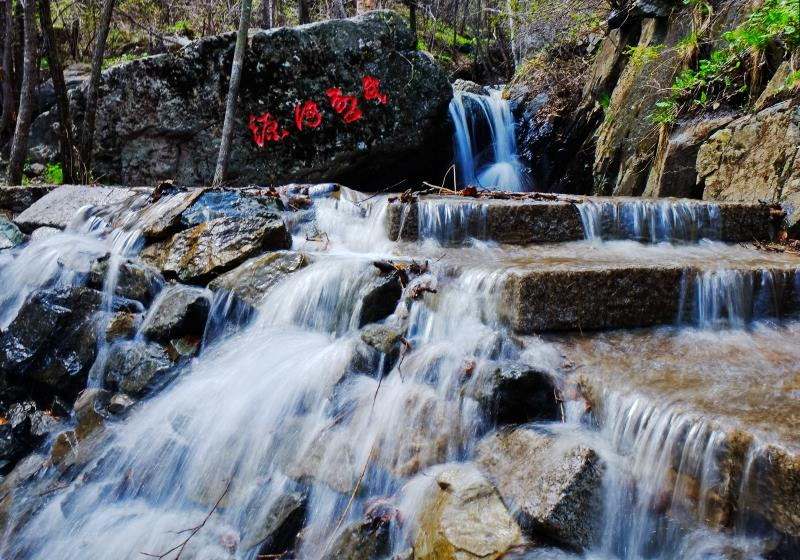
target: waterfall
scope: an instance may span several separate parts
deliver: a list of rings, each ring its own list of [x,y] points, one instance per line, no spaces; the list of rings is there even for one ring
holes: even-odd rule
[[[629,199],[598,201],[588,199],[577,204],[586,239],[591,240],[620,239],[631,239],[653,243],[672,242],[692,242],[703,238],[718,239],[721,231],[720,211],[718,205],[687,200],[661,200]]]
[[[450,115],[454,125],[454,140],[455,162],[458,179],[462,185],[472,185],[491,190],[526,191],[526,183],[522,166],[517,156],[514,119],[508,101],[504,100],[499,90],[492,90],[488,96],[459,91],[455,92],[449,108]]]

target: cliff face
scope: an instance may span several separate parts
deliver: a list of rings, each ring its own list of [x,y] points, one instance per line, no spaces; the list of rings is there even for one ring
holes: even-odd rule
[[[794,209],[800,202],[800,55],[794,35],[794,19],[783,23],[784,28],[770,28],[766,39],[758,15],[769,10],[782,10],[792,18],[798,4],[776,0],[755,4],[742,0],[712,3],[631,2],[609,14],[606,33],[599,45],[575,55],[589,61],[581,73],[578,88],[559,88],[557,84],[522,78],[508,93],[518,104],[520,146],[523,156],[532,167],[537,189],[613,195],[676,196],[713,200],[781,202],[787,210],[790,233],[796,233],[800,213]],[[550,63],[565,68],[562,49],[551,49]]]

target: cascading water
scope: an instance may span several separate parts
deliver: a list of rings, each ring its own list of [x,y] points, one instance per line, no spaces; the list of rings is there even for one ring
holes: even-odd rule
[[[456,170],[458,178],[462,185],[473,185],[486,189],[495,190],[526,191],[526,183],[523,168],[517,156],[514,119],[508,102],[502,98],[502,93],[498,90],[491,90],[490,95],[483,95],[456,91],[450,105],[449,112],[454,125],[454,141]]]
[[[382,230],[386,202],[343,191],[338,198],[316,198],[311,215],[295,221],[294,242],[311,262],[269,290],[254,311],[238,312],[229,294],[215,293],[202,353],[178,371],[173,382],[101,432],[96,443],[60,468],[34,455],[35,475],[15,490],[0,549],[1,558],[138,558],[174,550],[192,533],[181,553],[184,558],[211,559],[273,557],[291,546],[297,558],[326,558],[346,526],[394,499],[400,513],[392,518],[391,542],[382,557],[391,558],[406,552],[432,476],[442,464],[472,460],[478,440],[495,425],[475,395],[494,369],[508,363],[547,371],[561,388],[564,360],[557,343],[513,336],[502,321],[503,287],[509,271],[533,261],[520,252],[478,243],[463,248],[451,246],[464,238],[485,236],[482,205],[419,205],[420,243],[411,246],[389,242]],[[640,396],[609,390],[592,424],[579,398],[568,398],[562,413],[564,421],[547,426],[560,438],[577,438],[597,449],[605,464],[602,531],[582,555],[587,559],[720,558],[734,548],[746,558],[758,558],[764,543],[744,525],[730,529],[716,498],[727,491],[724,464],[727,434],[706,419]],[[34,242],[12,254],[3,254],[2,320],[7,325],[29,293],[43,286],[85,281],[80,271],[111,249],[118,264],[138,250],[136,223],[126,223],[127,237],[104,228],[77,229]],[[750,277],[749,313],[718,295],[723,284],[712,275],[697,278],[694,323],[707,330],[742,316],[745,323],[781,286],[795,283],[797,275]],[[405,283],[398,306],[373,334],[387,350],[379,353],[366,348],[362,316],[379,274],[374,262],[390,260],[402,271],[416,265],[420,273]],[[298,542],[270,538],[270,527],[303,527]],[[575,558],[571,553],[539,548],[524,558]],[[604,248],[581,241],[575,246],[596,253]],[[760,465],[755,452],[746,470],[756,473]],[[34,270],[25,267],[22,258],[43,263]],[[745,491],[755,475],[740,476]],[[104,284],[113,299],[113,278]],[[66,258],[80,265],[63,267]],[[234,326],[223,319],[235,315]]]

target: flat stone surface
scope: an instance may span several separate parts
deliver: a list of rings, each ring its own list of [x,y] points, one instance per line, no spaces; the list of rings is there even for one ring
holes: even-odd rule
[[[584,201],[617,206],[627,204],[672,203],[706,210],[711,209],[718,215],[718,228],[708,236],[721,241],[736,242],[770,239],[772,227],[769,207],[758,203],[739,203],[678,199],[650,199],[619,197],[592,197],[558,196],[553,200],[516,199],[510,200],[428,195],[410,203],[392,202],[387,207],[386,230],[390,239],[408,241],[431,238],[437,239],[445,244],[458,244],[468,237],[516,245],[582,240],[585,236],[578,205]]]
[[[19,228],[28,233],[39,227],[53,227],[61,229],[66,228],[79,210],[85,206],[106,206],[121,202],[136,194],[136,190],[125,187],[107,187],[76,185],[63,185],[53,190],[35,202],[18,216],[15,221]]]

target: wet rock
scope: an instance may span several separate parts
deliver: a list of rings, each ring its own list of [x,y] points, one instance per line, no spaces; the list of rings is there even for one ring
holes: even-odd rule
[[[240,90],[239,118],[234,132],[229,170],[230,180],[237,185],[286,183],[295,180],[315,182],[340,178],[382,188],[401,179],[435,169],[430,175],[440,178],[450,160],[450,128],[446,112],[452,91],[446,75],[430,57],[416,50],[416,41],[402,16],[389,12],[373,12],[348,20],[330,20],[294,28],[255,30],[251,35]],[[168,178],[188,187],[210,184],[225,110],[225,97],[235,42],[234,32],[197,40],[178,52],[154,56],[114,66],[102,74],[95,136],[94,175],[124,184],[153,184]],[[248,115],[259,116],[268,112],[290,135],[259,147],[247,125]],[[331,87],[340,87],[344,94],[357,96],[362,118],[349,123],[333,111],[325,92]],[[318,127],[298,130],[294,123],[294,108],[307,100],[315,102],[323,118]],[[363,77],[375,76],[388,97],[386,104],[363,98]],[[33,130],[50,129],[57,116],[53,110],[35,120]],[[75,90],[73,108],[77,123],[81,117],[83,91]],[[30,152],[45,153],[49,151],[34,141]],[[49,147],[50,155],[57,155],[57,146]],[[50,136],[41,140],[49,145],[54,141]]]
[[[182,215],[203,193],[204,189],[192,189],[179,191],[172,189],[156,189],[152,198],[159,196],[158,200],[154,200],[150,209],[146,210],[142,214],[138,225],[147,239],[154,240],[165,238],[183,228],[181,222]]]
[[[255,307],[260,303],[269,290],[290,274],[306,266],[309,261],[305,253],[286,251],[276,251],[246,261],[237,267],[210,282],[208,287],[213,290],[225,290],[233,293],[243,301]]]
[[[275,200],[268,201],[262,197],[258,197],[255,193],[251,193],[240,190],[205,190],[192,204],[189,208],[181,214],[181,225],[185,228],[193,227],[218,218],[244,219],[255,215],[267,215],[281,210]]]
[[[138,327],[142,319],[141,315],[125,311],[121,311],[114,314],[110,319],[106,327],[105,336],[106,341],[110,342],[119,339],[132,338],[136,333]]]
[[[178,361],[185,358],[189,358],[197,354],[200,348],[203,339],[199,336],[189,335],[170,340],[167,350],[170,357],[173,361]]]
[[[474,94],[481,95],[486,94],[485,87],[481,85],[469,80],[461,79],[456,79],[452,85],[454,91],[461,91]]]
[[[114,345],[109,352],[106,367],[106,382],[110,387],[118,389],[130,395],[138,397],[168,381],[173,368],[173,364],[164,348],[156,343],[123,342]]]
[[[76,453],[79,443],[78,438],[73,430],[67,430],[58,434],[54,440],[50,450],[50,460],[53,465],[58,465],[64,462],[67,458]]]
[[[0,250],[12,248],[23,243],[25,240],[25,236],[11,221],[7,220],[0,216]]]
[[[86,376],[95,358],[97,346],[97,334],[95,315],[102,303],[102,293],[84,287],[72,287],[53,290],[43,290],[34,293],[23,306],[6,331],[0,334],[0,371],[20,381],[28,381],[45,386],[48,390],[61,395],[72,396],[85,386]]]
[[[365,374],[369,373],[373,373],[379,362],[380,358],[380,353],[372,346],[359,339],[354,343],[351,357],[346,368],[348,372]]]
[[[696,165],[699,183],[705,200],[748,202],[762,201],[781,203],[787,211],[787,221],[791,231],[800,231],[800,137],[800,107],[790,99],[749,115],[739,118],[713,134],[701,147],[698,153]]]
[[[468,394],[477,400],[487,416],[500,425],[525,423],[536,420],[556,420],[561,418],[559,404],[556,398],[556,388],[552,376],[546,372],[514,364],[505,364],[500,366],[489,365],[477,374],[474,381],[468,386]]]
[[[511,548],[522,543],[521,531],[493,486],[474,467],[466,465],[453,465],[438,472],[418,521],[419,527],[414,543],[414,560],[448,560],[495,559],[501,557]]]
[[[391,273],[385,276],[379,276],[376,270],[376,276],[367,289],[365,294],[362,299],[362,306],[359,318],[359,328],[370,323],[376,323],[386,318],[394,312],[401,297],[403,292],[403,287],[397,274]]]
[[[38,409],[36,404],[32,399],[11,404],[5,411],[2,424],[0,424],[0,473],[6,473],[23,457],[29,453],[41,443],[47,435],[57,430],[60,423],[58,419],[45,412]]]
[[[522,526],[533,535],[542,534],[576,549],[583,549],[591,543],[596,533],[602,509],[602,465],[595,451],[581,445],[561,443],[546,435],[527,429],[492,433],[479,443],[477,450],[477,463],[496,485],[504,501],[515,511]]]
[[[243,538],[241,548],[246,551],[259,546],[259,555],[269,555],[280,554],[292,549],[298,533],[301,529],[304,521],[307,503],[307,495],[303,492],[289,492],[279,496],[267,507],[258,512],[262,516],[261,521],[251,523],[256,529],[253,533]]]
[[[357,482],[360,466],[356,466],[355,454],[352,441],[347,431],[342,429],[332,429],[323,431],[316,435],[311,444],[304,448],[301,453],[297,454],[297,440],[291,441],[291,454],[294,458],[286,470],[288,476],[303,483],[308,482],[325,485],[333,490],[342,494],[348,494],[352,492]]]
[[[124,393],[117,393],[110,398],[106,409],[111,414],[118,415],[125,412],[137,402]]]
[[[387,325],[376,324],[372,324],[362,328],[361,340],[368,345],[385,354],[390,355],[396,353],[399,349],[404,333],[401,329]]]
[[[104,187],[92,186],[64,185],[53,190],[38,200],[16,217],[15,222],[23,232],[29,233],[35,229],[43,226],[64,229],[71,221],[82,207],[87,206],[101,207],[122,202],[135,194],[134,190],[122,187]]]
[[[74,404],[74,410],[76,421],[76,426],[74,430],[75,436],[81,441],[103,426],[107,417],[107,407],[111,395],[107,390],[96,388],[87,388],[79,395]]]
[[[141,263],[133,261],[121,262],[117,271],[116,287],[114,292],[117,296],[138,301],[146,305],[150,303],[155,293],[157,293],[163,281],[157,271]],[[109,270],[109,258],[105,257],[96,261],[92,265],[87,280],[87,286],[103,291]]]
[[[173,338],[186,335],[202,336],[210,308],[210,301],[208,292],[202,289],[187,286],[175,285],[165,289],[164,293],[159,297],[150,310],[142,331],[145,336],[151,339],[165,342]]]
[[[376,560],[380,558],[385,558],[390,551],[390,529],[391,515],[382,515],[381,512],[371,511],[366,514],[364,519],[355,522],[345,527],[322,556],[326,560]]]
[[[206,283],[221,274],[235,267],[247,259],[268,250],[288,249],[291,245],[291,238],[281,217],[276,214],[257,214],[240,219],[224,217],[206,222],[174,235],[170,240],[161,244],[152,245],[143,252],[142,257],[160,268],[165,276],[176,278],[189,283]]]

